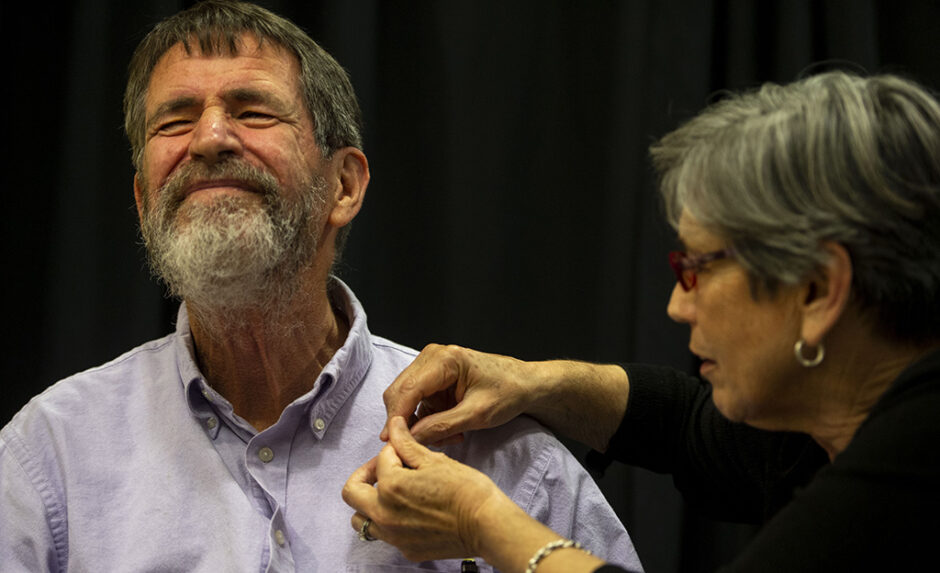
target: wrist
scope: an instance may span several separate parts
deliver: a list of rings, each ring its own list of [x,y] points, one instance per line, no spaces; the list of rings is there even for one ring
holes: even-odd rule
[[[527,565],[527,561],[537,549],[549,542],[560,538],[552,530],[528,515],[508,497],[502,496],[486,500],[476,513],[472,527],[473,536],[472,547],[475,555],[481,557],[498,570],[507,571],[523,571]]]
[[[466,545],[473,555],[485,559],[488,564],[501,571],[526,571],[532,561],[542,550],[542,555],[538,557],[536,565],[539,573],[558,573],[589,572],[604,564],[602,560],[581,549],[576,549],[573,542],[570,546],[561,547],[568,541],[545,525],[529,516],[510,499],[500,492],[500,496],[493,496],[480,505],[467,529]],[[553,543],[560,543],[557,547],[545,548]]]
[[[629,391],[629,381],[625,371],[620,366],[564,360],[557,360],[547,362],[531,363],[531,398],[525,412],[558,434],[574,439],[600,451],[606,450],[609,440],[619,425],[626,408]]]
[[[497,487],[497,491],[478,504],[466,523],[462,525],[460,534],[466,541],[466,545],[476,556],[480,556],[490,561],[490,555],[496,545],[502,541],[511,537],[506,530],[505,523],[518,517],[516,513],[523,511]]]
[[[572,549],[582,552],[586,556],[594,555],[587,549],[583,547],[580,543],[570,539],[565,539],[561,538],[544,545],[529,559],[525,573],[535,573],[541,563],[557,551]]]
[[[526,569],[526,573],[592,573],[605,564],[605,562],[574,541],[562,539],[558,539],[555,543],[560,544],[549,552],[544,553],[541,559],[536,562],[534,568]],[[550,545],[546,545],[532,556],[526,566],[530,566],[544,548]]]
[[[527,393],[528,402],[524,413],[538,419],[547,425],[551,425],[552,420],[564,406],[561,402],[570,391],[570,386],[574,384],[575,372],[581,368],[580,363],[566,360],[548,360],[550,361],[527,362],[526,380],[528,384]]]

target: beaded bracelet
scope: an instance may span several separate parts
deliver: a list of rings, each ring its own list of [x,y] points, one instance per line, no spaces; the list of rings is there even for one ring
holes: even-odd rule
[[[593,555],[590,551],[586,549],[579,543],[569,539],[562,539],[550,542],[537,551],[529,561],[525,573],[535,573],[539,562],[558,549],[573,548],[584,551],[587,555]]]

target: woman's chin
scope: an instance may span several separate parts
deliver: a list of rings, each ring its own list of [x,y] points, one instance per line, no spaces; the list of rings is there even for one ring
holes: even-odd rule
[[[741,406],[736,400],[725,391],[716,390],[713,385],[712,399],[716,407],[721,414],[733,422],[742,422],[744,418]]]

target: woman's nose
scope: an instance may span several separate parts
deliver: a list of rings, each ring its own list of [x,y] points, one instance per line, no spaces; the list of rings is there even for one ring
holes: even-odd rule
[[[674,287],[667,307],[667,313],[671,319],[679,323],[691,323],[694,319],[694,304],[692,299],[694,292],[684,290],[681,285],[677,282]]]

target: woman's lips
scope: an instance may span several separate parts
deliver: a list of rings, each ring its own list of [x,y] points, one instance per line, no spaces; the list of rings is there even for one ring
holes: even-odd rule
[[[715,361],[707,359],[703,359],[700,364],[699,371],[700,376],[704,378],[708,378],[708,375],[714,371],[718,367]]]
[[[715,361],[693,350],[693,354],[699,359],[700,363],[699,372],[702,377],[705,377],[707,373],[715,369],[717,366]]]

